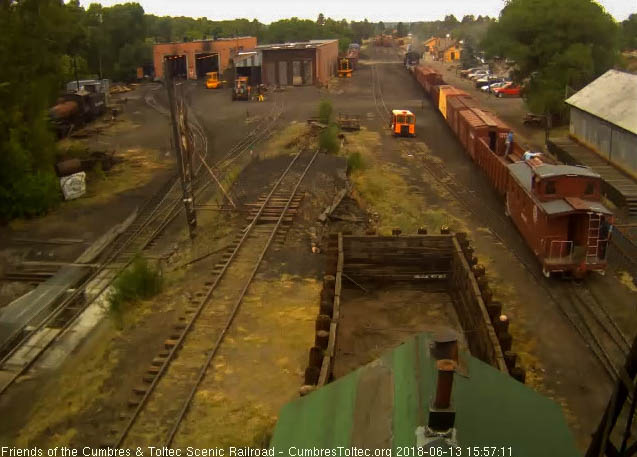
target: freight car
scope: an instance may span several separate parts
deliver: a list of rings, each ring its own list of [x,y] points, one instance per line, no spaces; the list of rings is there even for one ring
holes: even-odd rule
[[[72,130],[80,127],[93,120],[97,117],[105,112],[106,108],[105,93],[94,91],[81,90],[74,93],[67,93],[58,98],[57,103],[49,111],[49,116],[54,129],[60,138],[67,136]]]
[[[549,276],[556,271],[581,278],[588,271],[604,272],[607,266],[606,253],[613,215],[601,202],[601,177],[588,168],[560,165],[547,156],[524,160],[526,155],[524,149],[515,139],[507,145],[507,136],[512,130],[494,114],[482,109],[474,99],[463,91],[446,84],[440,74],[430,68],[418,65],[414,71],[415,78],[456,135],[466,153],[485,173],[489,181],[505,202],[505,213],[509,216],[540,263],[544,275]]]

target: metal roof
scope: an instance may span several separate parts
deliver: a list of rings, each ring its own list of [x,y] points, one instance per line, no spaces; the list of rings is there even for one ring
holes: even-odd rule
[[[314,40],[295,42],[266,44],[257,46],[256,49],[261,51],[266,50],[275,50],[296,49],[300,49],[315,48],[331,43],[339,41],[335,39],[322,39],[320,40]]]
[[[567,104],[614,124],[632,133],[637,134],[637,75],[615,70],[610,70],[566,100]]]
[[[436,375],[435,360],[430,354],[431,335],[423,333],[413,337],[369,364],[305,396],[289,403],[282,408],[270,445],[279,452],[295,447],[299,449],[336,449],[340,446],[373,449],[395,449],[401,446],[416,446],[416,428],[426,424],[429,405],[435,392]],[[459,446],[511,446],[516,457],[558,456],[563,457],[580,456],[559,405],[466,352],[460,351],[460,364],[465,370],[454,374],[452,404],[456,412],[455,425]]]

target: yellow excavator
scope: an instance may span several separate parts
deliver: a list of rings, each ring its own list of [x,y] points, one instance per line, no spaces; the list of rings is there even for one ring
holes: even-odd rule
[[[221,88],[225,82],[225,81],[220,80],[218,72],[209,72],[205,74],[208,76],[208,77],[205,84],[208,89],[214,89]]]

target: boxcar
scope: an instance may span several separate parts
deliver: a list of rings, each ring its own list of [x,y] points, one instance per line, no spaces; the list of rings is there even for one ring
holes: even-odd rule
[[[477,102],[473,98],[468,95],[463,95],[460,94],[456,95],[449,95],[447,98],[447,114],[446,118],[447,122],[456,135],[458,135],[458,127],[459,115],[462,111],[478,107]]]
[[[447,118],[447,99],[456,96],[464,96],[468,97],[467,93],[461,90],[449,85],[443,85],[439,87],[439,93],[438,110],[442,113],[443,117]]]
[[[546,164],[539,161],[534,164],[529,162],[519,162],[508,165],[510,176],[507,187],[505,204],[506,210],[532,250],[541,263],[543,272],[547,277],[554,272],[563,272],[572,273],[577,277],[582,277],[589,270],[604,271],[607,265],[606,256],[610,225],[613,221],[612,213],[600,202],[601,177],[586,167]]]

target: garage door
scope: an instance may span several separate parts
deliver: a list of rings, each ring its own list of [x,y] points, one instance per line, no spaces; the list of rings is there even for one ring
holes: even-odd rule
[[[265,84],[274,85],[276,84],[275,68],[275,64],[273,62],[269,62],[264,65],[264,72],[265,70],[264,76],[263,74],[265,80],[264,82]]]
[[[287,68],[288,64],[287,61],[280,61],[278,62],[279,68],[279,84],[280,86],[284,86],[288,85],[288,75]]]

